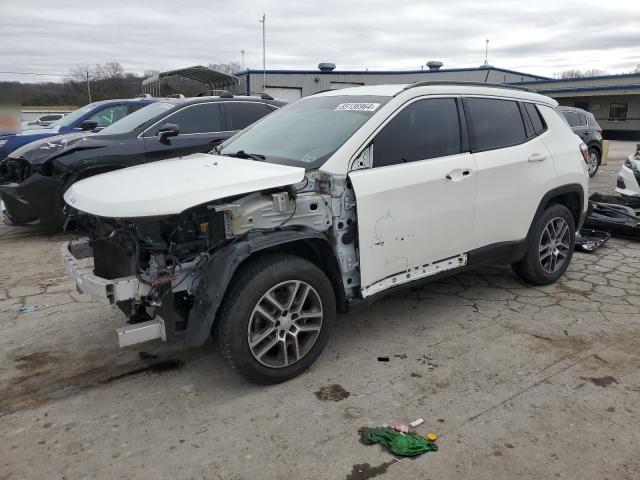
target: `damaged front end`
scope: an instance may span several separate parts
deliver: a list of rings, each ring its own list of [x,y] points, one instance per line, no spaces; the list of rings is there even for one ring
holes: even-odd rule
[[[0,198],[4,205],[3,213],[9,223],[19,225],[37,222],[42,225],[61,225],[63,221],[63,214],[64,202],[62,197],[66,176],[64,169],[54,167],[52,163],[46,163],[33,165],[24,158],[10,158],[3,160],[0,170],[2,181],[0,185]]]
[[[201,346],[209,336],[216,314],[233,275],[245,259],[258,253],[276,250],[295,253],[312,258],[322,266],[342,289],[336,293],[344,304],[358,294],[359,279],[357,256],[355,197],[348,181],[316,172],[308,173],[302,183],[215,201],[189,209],[178,215],[124,219],[108,219],[86,215],[79,218],[90,233],[89,240],[64,246],[63,253],[68,271],[80,290],[118,306],[129,319],[127,326],[118,330],[119,345],[125,346],[159,338],[169,342],[182,341],[191,346]]]

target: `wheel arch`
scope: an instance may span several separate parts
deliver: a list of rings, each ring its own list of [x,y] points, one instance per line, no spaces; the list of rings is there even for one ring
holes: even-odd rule
[[[346,300],[337,259],[324,233],[307,230],[281,230],[270,232],[255,232],[238,241],[234,242],[217,252],[207,264],[194,294],[194,307],[189,311],[185,344],[192,346],[201,346],[209,336],[230,283],[240,268],[256,258],[276,252],[292,254],[309,260],[326,273],[334,289],[338,311],[346,311]]]
[[[596,141],[592,141],[587,145],[589,149],[595,149],[600,157],[602,156],[602,146],[600,142]]]
[[[546,193],[541,200],[534,216],[531,222],[527,235],[527,239],[530,239],[536,219],[545,212],[550,205],[558,204],[566,206],[571,212],[575,222],[576,231],[580,227],[584,219],[584,188],[579,184],[568,184],[553,189]]]

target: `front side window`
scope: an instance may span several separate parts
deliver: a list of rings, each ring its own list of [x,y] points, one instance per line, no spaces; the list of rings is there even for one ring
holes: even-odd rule
[[[431,99],[419,100],[410,104],[395,116],[376,136],[373,142],[373,167],[382,167],[461,153],[460,123],[455,99],[449,98]]]
[[[87,120],[97,122],[97,127],[107,127],[128,115],[128,105],[118,105],[116,106],[110,107],[103,109],[89,117]]]
[[[245,128],[273,111],[266,104],[249,102],[225,102],[224,106],[228,112],[231,124],[231,130],[241,130]]]
[[[146,124],[148,124],[157,117],[160,117],[175,106],[174,104],[165,102],[154,102],[130,114],[116,123],[100,131],[99,134],[106,135],[120,134],[127,133],[142,127]]]
[[[223,130],[221,115],[221,111],[219,103],[202,103],[185,107],[170,115],[157,125],[153,127],[145,133],[145,136],[155,136],[165,124],[177,124],[180,135],[187,134],[218,132]]]
[[[517,103],[511,100],[480,98],[466,98],[465,103],[465,112],[467,116],[472,150],[479,151],[502,148],[522,143],[526,140],[526,134],[524,122]]]
[[[371,117],[388,101],[391,97],[360,95],[338,95],[306,98],[281,108],[223,144],[221,155],[233,155],[240,151],[250,154],[264,155],[266,162],[303,167],[308,170],[318,168]]]
[[[65,127],[70,126],[80,119],[82,117],[98,106],[95,102],[94,104],[89,104],[74,111],[70,113],[51,124],[51,127]]]
[[[628,117],[629,103],[611,103],[609,110],[609,121],[626,121]]]

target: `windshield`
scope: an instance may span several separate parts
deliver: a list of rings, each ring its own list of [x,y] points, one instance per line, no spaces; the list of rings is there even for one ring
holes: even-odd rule
[[[175,104],[163,102],[154,102],[128,115],[102,130],[97,134],[102,135],[108,135],[128,133],[144,125],[151,120],[159,116],[175,106]]]
[[[54,122],[49,126],[54,127],[64,127],[69,126],[97,106],[96,102],[77,109],[74,111]]]
[[[231,155],[238,153],[264,156],[267,162],[303,167],[308,170],[318,168],[384,104],[391,97],[342,95],[315,97],[301,100],[287,106],[269,115],[223,145],[220,154]]]

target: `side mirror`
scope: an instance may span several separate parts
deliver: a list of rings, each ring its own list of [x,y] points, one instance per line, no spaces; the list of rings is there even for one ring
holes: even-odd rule
[[[98,124],[96,121],[86,120],[82,122],[81,121],[80,127],[82,131],[88,131],[93,130],[97,128]]]
[[[170,144],[168,138],[173,137],[179,135],[179,125],[170,123],[165,123],[161,128],[158,133],[158,139],[161,143],[166,144]]]

